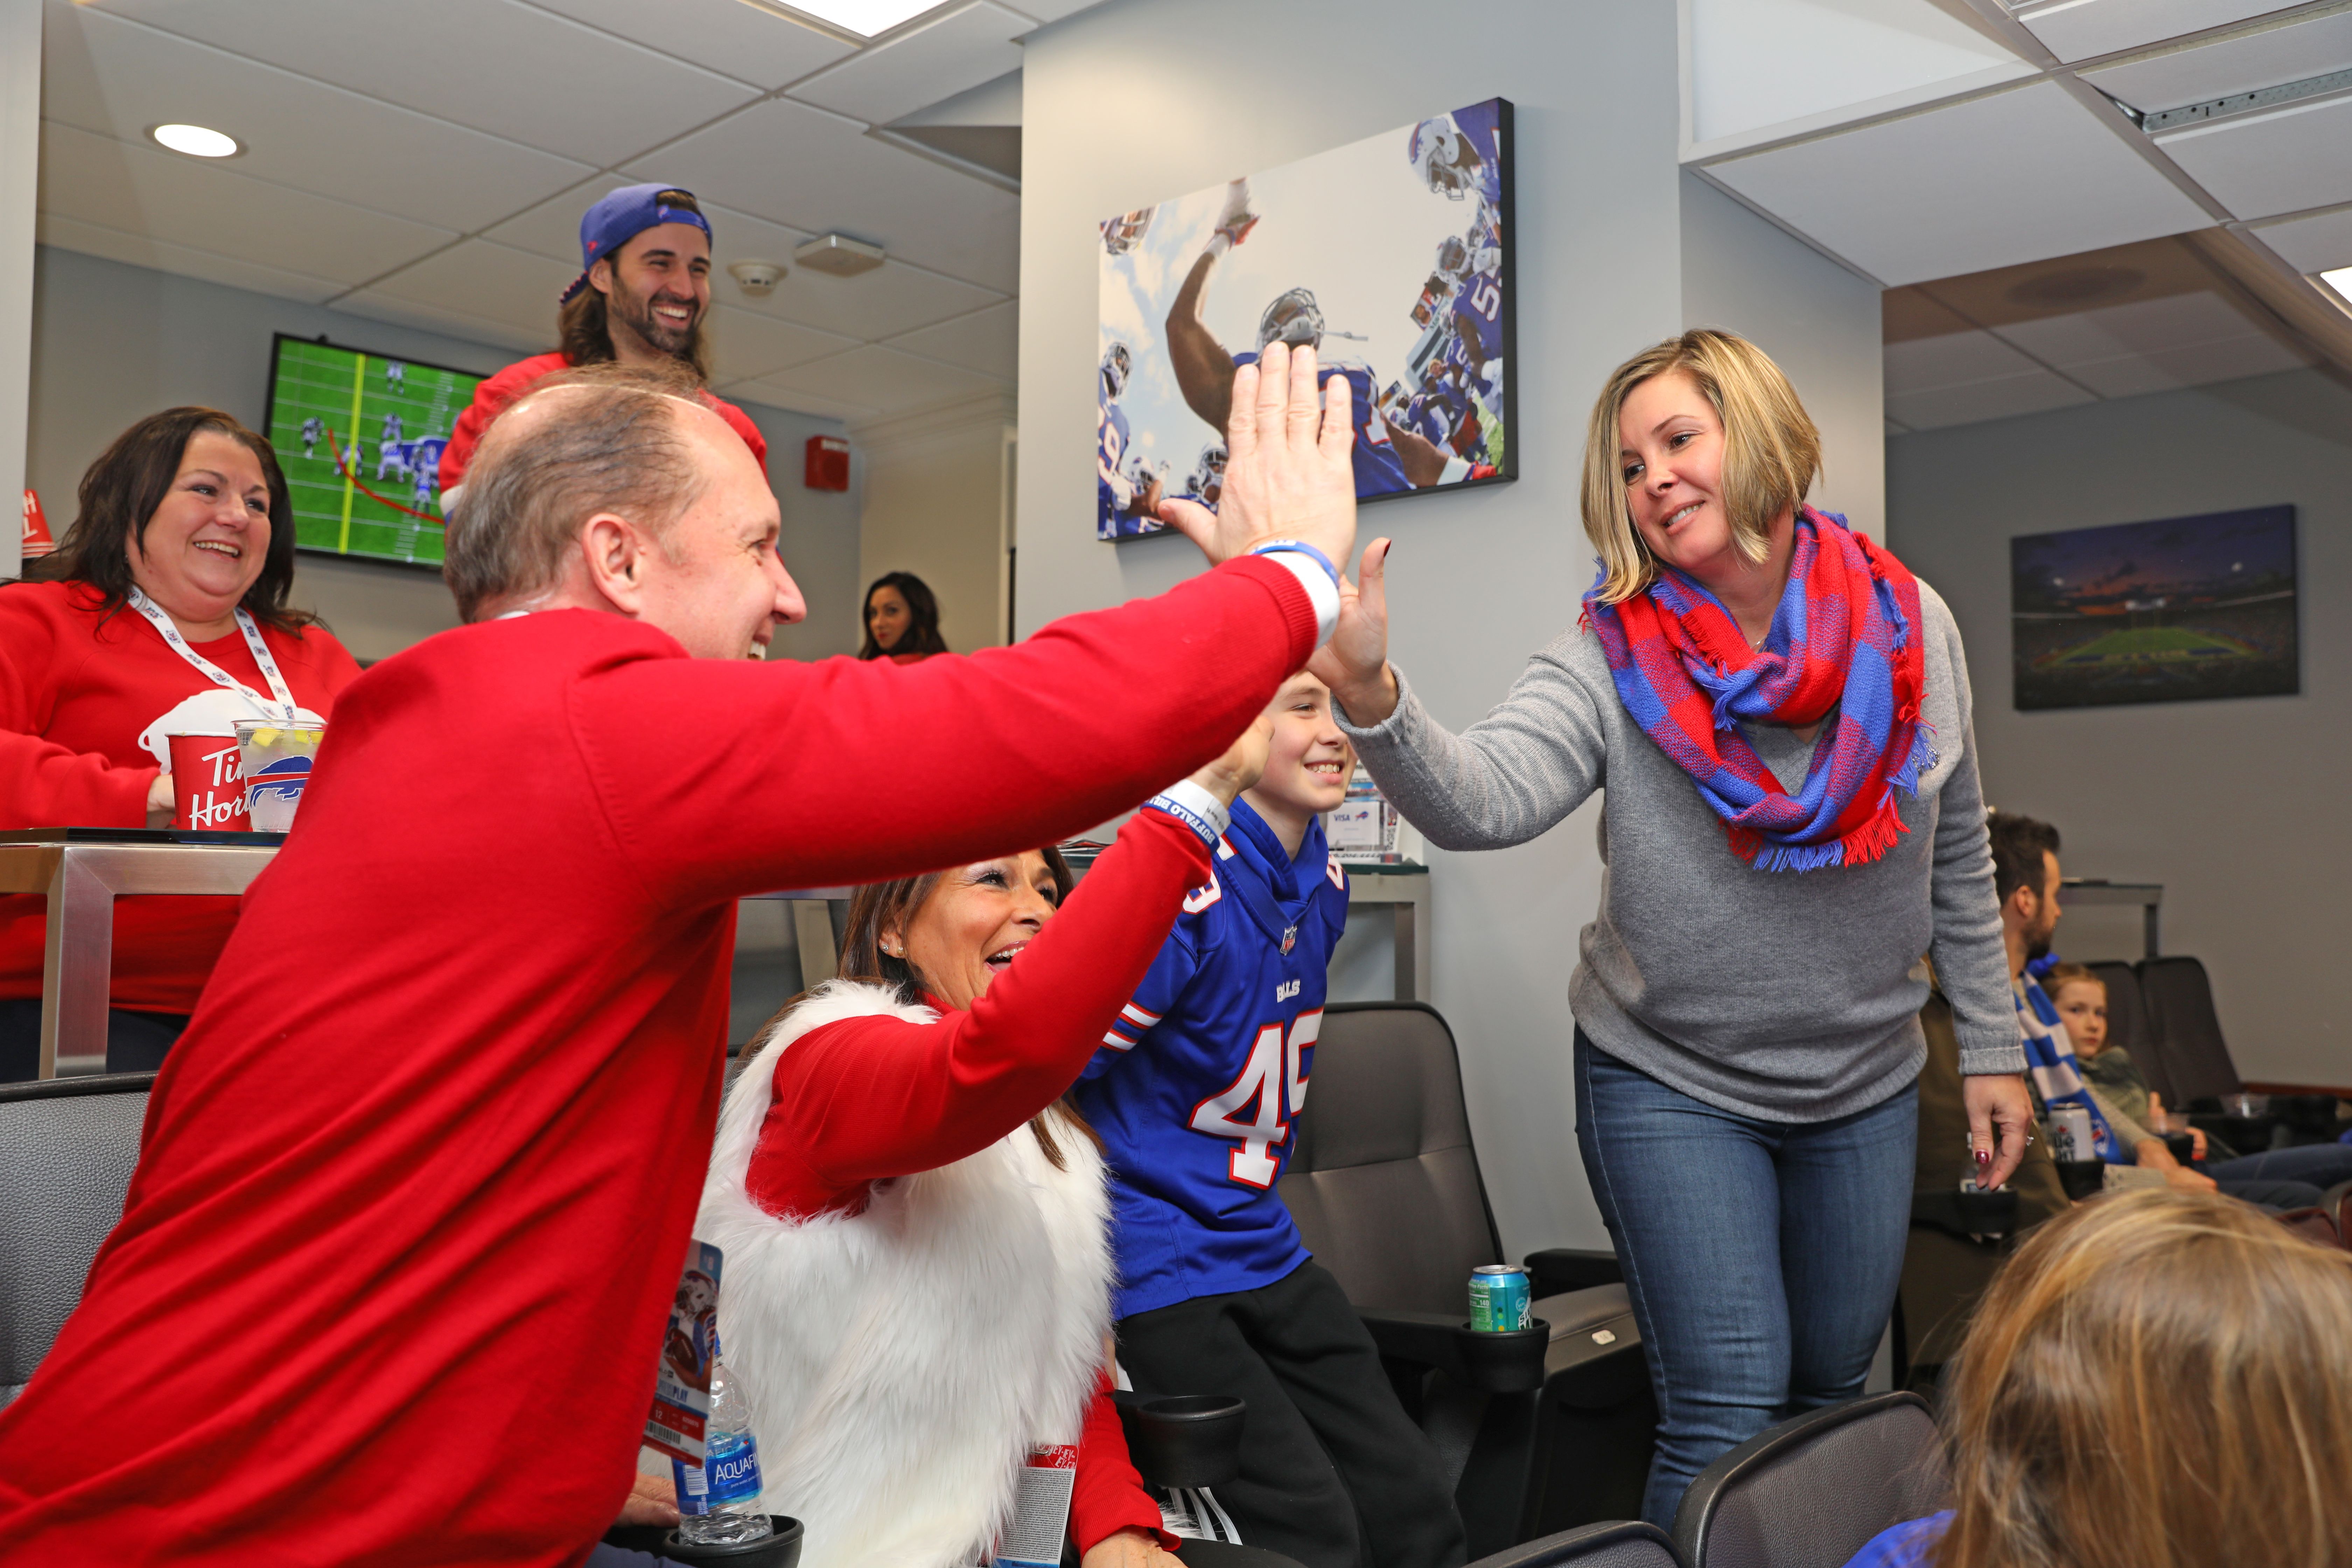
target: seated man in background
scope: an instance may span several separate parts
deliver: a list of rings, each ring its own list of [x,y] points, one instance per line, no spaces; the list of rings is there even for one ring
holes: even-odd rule
[[[2004,811],[1994,815],[1990,825],[1996,884],[2020,1023],[2044,1141],[2052,1141],[2051,1110],[2059,1106],[2080,1108],[2090,1117],[2093,1147],[2071,1157],[2105,1162],[2105,1187],[2167,1184],[2194,1190],[2220,1189],[2228,1194],[2280,1210],[2315,1205],[2324,1187],[2352,1177],[2352,1148],[2333,1144],[2285,1150],[2210,1164],[2202,1173],[2179,1165],[2163,1138],[2140,1125],[2084,1077],[2059,1011],[2024,966],[2047,952],[2059,915],[2059,832],[2044,822]]]
[[[777,553],[778,506],[744,444],[675,375],[604,366],[535,390],[491,426],[450,529],[446,573],[467,621],[363,673],[341,696],[294,833],[251,891],[214,978],[155,1085],[123,1216],[92,1264],[83,1299],[23,1394],[0,1415],[0,1540],[16,1561],[93,1564],[576,1564],[623,1507],[707,1162],[722,1078],[735,900],[763,889],[886,879],[1055,840],[1133,805],[1223,752],[1331,629],[1355,527],[1345,391],[1318,421],[1311,353],[1237,376],[1233,460],[1221,514],[1176,520],[1221,566],[1158,597],[1050,625],[1017,647],[907,666],[752,662],[803,602]],[[909,736],[950,767],[908,767]],[[1070,762],[1039,768],[1035,735]]]

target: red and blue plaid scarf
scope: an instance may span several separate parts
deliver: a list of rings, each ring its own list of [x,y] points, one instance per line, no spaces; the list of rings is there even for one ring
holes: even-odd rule
[[[1622,700],[1631,717],[1696,784],[1702,796],[1724,821],[1733,851],[1762,870],[1802,870],[1878,860],[1904,831],[1894,792],[1916,793],[1920,773],[1936,762],[1919,711],[1925,685],[1918,582],[1894,556],[1848,528],[1843,518],[1806,507],[1798,510],[1790,576],[1762,651],[1754,650],[1719,600],[1691,578],[1668,566],[1644,592],[1613,606],[1599,602],[1599,583],[1584,596],[1585,620],[1599,639]],[[1757,755],[1738,726],[1743,720],[1799,727],[1822,721],[1835,708],[1837,717],[1817,738],[1801,794],[1790,796]]]

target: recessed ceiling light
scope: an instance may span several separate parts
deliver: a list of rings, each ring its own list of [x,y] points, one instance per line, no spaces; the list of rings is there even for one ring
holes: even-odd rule
[[[153,127],[149,132],[152,139],[168,150],[200,158],[215,159],[236,155],[243,149],[236,140],[215,130],[192,124],[168,123]]]
[[[2331,288],[2347,306],[2352,306],[2352,265],[2320,272],[2319,278]]]
[[[938,6],[941,0],[783,0],[792,8],[862,37],[873,37]]]

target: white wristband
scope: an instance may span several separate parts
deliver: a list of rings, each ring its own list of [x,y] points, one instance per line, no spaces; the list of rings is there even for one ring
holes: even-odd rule
[[[1213,849],[1230,825],[1230,809],[1206,788],[1188,778],[1169,786],[1146,803],[1147,806],[1160,810],[1189,826]]]
[[[1339,591],[1332,577],[1316,559],[1297,550],[1266,551],[1258,557],[1279,564],[1295,575],[1307,593],[1314,606],[1318,623],[1317,644],[1318,647],[1333,635],[1340,607]]]

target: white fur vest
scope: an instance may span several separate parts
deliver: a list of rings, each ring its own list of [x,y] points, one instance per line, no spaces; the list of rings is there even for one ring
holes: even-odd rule
[[[958,1568],[979,1560],[1009,1517],[1020,1468],[1032,1445],[1076,1443],[1101,1369],[1112,1275],[1104,1166],[1090,1141],[1076,1133],[1056,1140],[1069,1170],[1055,1170],[1026,1125],[974,1155],[938,1169],[874,1184],[863,1213],[797,1220],[769,1215],[750,1198],[744,1184],[782,1054],[813,1028],[856,1016],[891,1015],[929,1025],[932,1010],[902,1005],[882,986],[836,981],[821,987],[777,1026],[741,1073],[723,1106],[696,1234],[724,1251],[719,1316],[722,1360],[752,1410],[769,1510],[803,1521],[803,1568]]]

